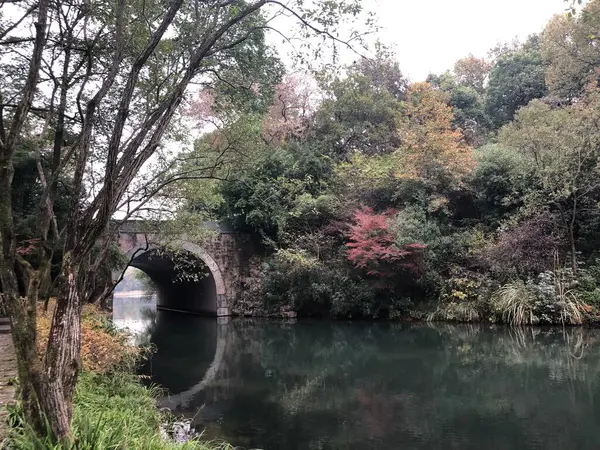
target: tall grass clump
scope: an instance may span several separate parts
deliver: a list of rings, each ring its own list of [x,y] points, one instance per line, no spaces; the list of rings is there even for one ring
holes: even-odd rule
[[[493,303],[497,314],[499,314],[504,322],[513,325],[539,324],[537,323],[550,324],[575,325],[583,324],[584,314],[591,308],[581,300],[579,292],[571,287],[577,285],[575,275],[568,269],[555,269],[551,271],[542,272],[535,281],[531,280],[525,282],[521,280],[515,280],[501,287],[493,297]]]
[[[501,314],[502,320],[506,323],[513,325],[518,325],[533,324],[538,322],[537,317],[534,313],[535,299],[533,292],[527,284],[521,280],[515,280],[501,287],[494,295],[493,302],[497,312]]]
[[[427,316],[427,321],[433,322],[438,321],[461,322],[461,323],[478,322],[481,320],[481,315],[476,306],[470,302],[451,302],[439,306],[435,311]]]

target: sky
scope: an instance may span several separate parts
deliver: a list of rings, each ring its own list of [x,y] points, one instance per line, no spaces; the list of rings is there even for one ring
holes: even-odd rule
[[[553,15],[563,13],[569,4],[563,0],[364,0],[366,6],[371,3],[378,17],[379,25],[383,28],[378,37],[382,42],[393,46],[397,54],[401,69],[412,81],[423,81],[429,73],[439,73],[452,68],[455,61],[471,53],[479,57],[485,57],[489,49],[493,47],[499,42],[511,41],[514,37],[525,38],[530,34],[542,31],[546,23]]]

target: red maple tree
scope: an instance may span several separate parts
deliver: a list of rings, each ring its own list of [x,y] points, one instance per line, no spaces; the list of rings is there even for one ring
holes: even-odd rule
[[[347,255],[348,259],[355,267],[367,270],[367,274],[382,277],[391,277],[400,270],[406,270],[414,272],[418,272],[421,267],[422,256],[425,245],[417,243],[406,245],[401,248],[397,246],[391,225],[395,212],[390,210],[376,215],[370,207],[363,207],[355,212],[353,219],[354,224],[350,225],[347,245],[349,249]]]

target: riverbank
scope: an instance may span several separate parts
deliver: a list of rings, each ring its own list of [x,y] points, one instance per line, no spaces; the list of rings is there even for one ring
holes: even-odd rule
[[[157,387],[146,387],[135,373],[136,364],[143,353],[142,349],[132,346],[129,336],[115,329],[107,314],[92,306],[85,306],[82,320],[82,360],[83,368],[78,381],[74,401],[73,432],[77,439],[77,450],[131,449],[166,450],[218,450],[231,448],[226,444],[215,442],[202,442],[196,437],[188,435],[183,439],[173,436],[173,418],[165,415],[158,410],[156,400],[161,390]],[[61,450],[49,436],[36,436],[24,425],[21,408],[18,403],[9,409],[3,424],[8,424],[5,441],[0,448],[10,450]],[[40,341],[45,341],[52,315],[39,310],[38,325]],[[0,358],[0,368],[4,367]]]

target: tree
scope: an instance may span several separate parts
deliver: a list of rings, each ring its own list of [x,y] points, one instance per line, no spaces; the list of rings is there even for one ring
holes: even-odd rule
[[[598,29],[600,25],[600,0],[589,1],[578,15],[557,15],[546,26],[542,35],[541,46],[541,53],[548,66],[546,79],[550,93],[562,100],[569,102],[580,97],[584,92],[586,85],[598,75],[597,71],[600,66],[600,55]]]
[[[306,135],[310,121],[319,103],[319,93],[314,80],[306,74],[297,73],[287,75],[276,87],[273,101],[263,122],[263,138],[270,143],[277,141],[281,144],[291,138],[299,139]]]
[[[339,160],[346,160],[355,153],[361,153],[367,155],[380,155],[390,153],[396,149],[400,142],[396,126],[399,115],[400,104],[405,92],[406,82],[395,61],[382,55],[371,61],[362,60],[349,67],[347,77],[331,76],[321,81],[321,89],[325,92],[325,97],[314,117],[311,136],[322,147],[324,152]]]
[[[472,148],[464,142],[462,131],[454,129],[452,108],[448,104],[448,94],[427,83],[414,83],[407,89],[406,100],[402,102],[401,114],[396,123],[396,131],[401,143],[395,151],[388,154],[371,156],[363,154],[355,154],[348,162],[341,165],[337,171],[337,184],[345,199],[345,203],[363,203],[380,210],[391,207],[401,208],[407,203],[417,203],[431,211],[445,212],[449,193],[459,188],[474,165],[471,156]]]
[[[399,270],[403,270],[418,273],[421,264],[422,252],[427,246],[417,243],[406,243],[401,247],[397,246],[391,223],[394,216],[393,210],[380,214],[375,214],[371,208],[364,207],[354,213],[354,222],[350,227],[348,238],[348,260],[358,268],[366,270],[369,275],[375,275],[381,277],[391,277]]]
[[[583,225],[597,216],[597,205],[600,198],[600,117],[599,112],[600,98],[598,92],[593,91],[586,100],[566,108],[554,108],[538,100],[534,101],[527,107],[518,112],[514,122],[503,128],[500,133],[500,143],[521,153],[532,164],[535,183],[525,196],[525,206],[531,213],[547,210],[557,213],[560,219],[565,238],[569,245],[572,270],[577,272],[577,240],[584,230]]]
[[[302,143],[292,141],[280,147],[267,147],[264,152],[259,153],[248,161],[247,165],[237,168],[231,175],[231,179],[220,186],[220,192],[224,200],[219,214],[239,228],[254,231],[265,238],[283,240],[285,233],[294,230],[298,233],[301,229],[308,231],[322,221],[322,212],[327,209],[327,198],[323,198],[327,181],[332,175],[332,161],[314,148]]]
[[[404,169],[409,177],[417,178],[430,185],[440,187],[444,185],[448,188],[461,180],[463,176],[472,170],[471,148],[464,143],[462,133],[452,128],[453,114],[452,108],[448,104],[448,95],[426,83],[415,83],[410,86],[407,96],[404,119],[399,126],[403,144],[396,153],[404,162]]]
[[[478,90],[469,85],[460,82],[458,77],[447,71],[439,75],[430,74],[427,79],[428,83],[448,93],[449,97],[448,103],[452,107],[454,116],[452,123],[454,127],[461,130],[465,138],[470,145],[476,146],[482,144],[484,137],[490,126],[489,119],[485,111],[484,97]]]
[[[301,32],[340,42],[333,29],[346,17],[356,17],[361,11],[360,2],[353,0],[328,1],[325,14],[321,14],[323,5],[308,5],[299,0],[284,2],[271,0],[204,2],[178,0],[141,2],[40,1],[36,3],[16,2],[14,20],[0,29],[0,38],[7,64],[3,64],[0,91],[0,233],[2,240],[0,280],[12,323],[22,397],[27,419],[40,432],[44,415],[57,439],[71,441],[72,400],[79,367],[81,306],[86,296],[86,287],[109,253],[112,234],[111,217],[124,207],[129,215],[139,211],[159,188],[170,182],[161,174],[149,176],[157,184],[151,188],[135,182],[148,164],[162,153],[161,141],[177,131],[174,124],[190,83],[243,78],[261,58],[247,59],[266,29],[273,26],[267,17],[289,14],[299,22]],[[38,143],[32,151],[37,161],[39,181],[43,189],[39,202],[34,264],[20,257],[17,250],[12,201],[15,154],[19,144],[30,138]],[[57,290],[57,301],[47,346],[42,359],[36,354],[35,310],[42,278],[52,260],[54,244],[61,241],[63,252]],[[60,177],[69,178],[69,218],[62,230],[53,229]],[[19,295],[15,265],[29,273],[25,299]],[[50,161],[48,168],[40,163],[44,157]]]
[[[545,82],[546,68],[540,52],[540,41],[539,36],[532,36],[524,44],[513,49],[504,49],[497,58],[490,72],[486,96],[486,111],[496,129],[510,121],[519,108],[526,105],[533,99],[541,98],[546,95],[547,90]]]
[[[488,75],[491,68],[491,64],[483,59],[477,58],[470,53],[466,58],[461,59],[456,62],[454,66],[454,73],[460,85],[472,88],[481,95],[484,95]]]
[[[510,148],[505,148],[496,144],[489,144],[478,149],[473,153],[476,164],[475,169],[469,177],[467,182],[473,197],[477,211],[478,221],[491,229],[495,230],[517,213],[523,206],[523,197],[534,185],[532,181],[534,176],[532,172],[530,161],[517,150]]]

